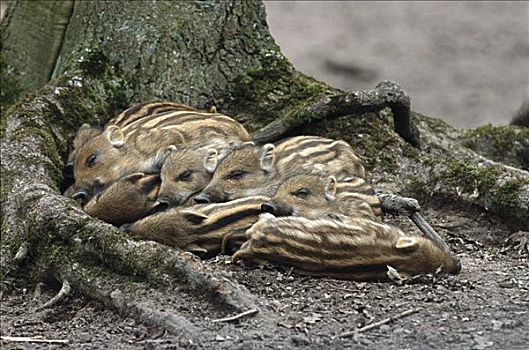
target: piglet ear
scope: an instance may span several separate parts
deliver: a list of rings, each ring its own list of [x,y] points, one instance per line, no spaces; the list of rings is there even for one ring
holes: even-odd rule
[[[275,151],[275,146],[272,144],[266,144],[262,147],[261,151],[260,160],[260,164],[262,169],[267,172],[271,172],[274,168],[275,158],[276,158]]]
[[[93,127],[88,124],[85,123],[78,129],[74,138],[73,142],[74,148],[78,148],[88,141],[102,132],[102,129],[98,127]]]
[[[328,179],[328,181],[325,188],[325,196],[330,199],[334,199],[336,193],[337,187],[337,181],[335,177],[334,176],[330,176]]]
[[[218,162],[218,151],[215,149],[209,148],[211,149],[207,149],[207,153],[205,158],[204,159],[204,166],[207,172],[211,174],[214,172],[217,166]]]
[[[112,146],[118,148],[124,145],[125,141],[125,138],[121,128],[115,125],[109,125],[105,130],[105,135]]]
[[[168,145],[162,152],[163,162],[165,162],[169,156],[178,150],[177,146],[173,145]]]
[[[135,183],[139,181],[139,180],[145,176],[145,174],[141,172],[137,172],[123,177],[123,180],[130,181],[128,182]]]
[[[408,252],[412,252],[417,250],[419,246],[418,240],[412,237],[400,237],[396,244],[396,248],[399,250],[408,251]]]
[[[149,174],[144,176],[139,180],[139,184],[141,185],[141,190],[145,193],[147,194],[147,198],[154,201],[157,197],[160,189],[161,183],[161,179],[159,175],[157,174]]]
[[[167,147],[165,151],[169,154],[173,152],[177,151],[177,147],[174,145],[171,145],[167,146]]]
[[[184,219],[196,225],[200,224],[201,223],[208,218],[207,216],[196,212],[184,210],[181,213]]]
[[[196,255],[203,255],[208,253],[208,251],[204,248],[195,243],[191,243],[185,247],[185,251],[186,250]]]

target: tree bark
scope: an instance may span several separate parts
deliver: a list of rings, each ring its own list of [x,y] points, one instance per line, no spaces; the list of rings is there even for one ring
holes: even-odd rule
[[[138,242],[82,212],[76,203],[60,195],[60,190],[68,185],[63,169],[69,139],[82,123],[102,124],[119,110],[136,102],[157,99],[173,100],[202,108],[213,105],[242,122],[262,142],[302,133],[316,134],[347,140],[364,159],[377,190],[440,201],[448,198],[455,202],[474,205],[520,229],[529,227],[529,173],[522,169],[489,160],[464,145],[462,134],[439,120],[413,113],[412,119],[421,136],[421,148],[413,147],[401,137],[407,134],[392,123],[391,116],[402,112],[402,103],[393,101],[389,95],[379,102],[376,92],[368,101],[346,97],[365,96],[365,92],[343,92],[296,71],[281,52],[268,31],[263,4],[257,1],[246,2],[235,1],[155,2],[79,1],[54,13],[53,23],[68,23],[66,29],[46,30],[42,42],[52,43],[41,72],[36,57],[42,48],[29,52],[23,44],[31,32],[17,29],[30,3],[15,2],[5,23],[3,56],[26,90],[44,86],[28,95],[2,115],[1,144],[2,157],[1,172],[2,233],[0,270],[3,277],[23,276],[32,280],[41,270],[50,271],[57,279],[69,281],[75,290],[123,313],[144,320],[147,308],[141,302],[143,295],[134,278],[143,278],[147,287],[157,290],[178,286],[177,297],[192,296],[222,317],[228,313],[259,309],[258,317],[271,320],[260,300],[225,275],[215,275],[199,260],[185,253],[150,242]],[[196,332],[189,317],[173,309],[175,317],[167,317],[163,310],[156,309],[144,322],[160,326],[171,332],[192,338]],[[34,6],[43,11],[59,4],[39,2]],[[27,60],[17,61],[14,57],[23,51],[30,55]]]

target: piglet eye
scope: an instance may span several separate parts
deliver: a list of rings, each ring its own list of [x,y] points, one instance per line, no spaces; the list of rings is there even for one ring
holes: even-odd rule
[[[177,180],[180,181],[191,181],[192,176],[193,172],[189,170],[187,171],[185,171],[178,176]]]
[[[236,180],[240,180],[246,173],[247,172],[239,170],[235,170],[228,174],[227,179]]]
[[[89,168],[93,167],[96,164],[97,160],[97,155],[95,154],[93,154],[87,159],[86,164]]]
[[[305,188],[302,188],[292,193],[292,195],[302,199],[306,199],[309,196],[310,192],[310,191]]]

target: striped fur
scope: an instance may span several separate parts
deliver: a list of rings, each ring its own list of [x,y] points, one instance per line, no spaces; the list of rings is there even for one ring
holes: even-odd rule
[[[219,253],[223,244],[228,252],[241,245],[246,239],[245,231],[256,222],[261,211],[261,204],[270,198],[261,196],[243,198],[231,202],[206,205],[198,205],[183,209],[175,208],[149,216],[128,226],[129,232],[143,239],[151,240],[190,251],[204,257],[208,257]]]
[[[339,179],[343,179],[354,176],[365,178],[365,171],[359,159],[347,143],[315,136],[298,136],[281,141],[276,145],[268,144],[261,147],[249,144],[234,148],[224,159],[220,160],[210,183],[202,192],[200,196],[207,197],[214,202],[220,202],[253,195],[274,195],[281,183],[287,178],[293,175],[312,172],[314,165],[318,164],[325,169],[326,173]]]
[[[152,102],[148,102],[136,105],[127,109],[108,121],[106,125],[115,125],[123,127],[144,117],[154,115],[175,111],[180,111],[182,110],[200,112],[192,107],[174,102],[164,101],[154,101]]]
[[[74,165],[75,189],[93,195],[98,188],[104,188],[122,176],[137,172],[158,172],[167,154],[166,150],[169,145],[181,145],[197,147],[207,145],[211,143],[228,145],[232,142],[238,143],[250,140],[250,136],[241,124],[230,118],[215,112],[203,112],[187,106],[171,103],[166,104],[158,103],[142,105],[138,110],[134,108],[119,115],[112,121],[119,124],[107,125],[103,132],[84,143],[78,150]]]
[[[116,125],[120,127],[124,127],[130,123],[146,116],[185,109],[189,110],[191,107],[172,102],[160,102],[156,101],[139,104],[124,111],[117,116],[109,120],[105,126]],[[73,140],[71,149],[67,159],[67,166],[71,166],[73,168],[78,149],[85,143],[94,137],[101,134],[104,128],[99,127],[93,127],[87,124],[83,124],[77,132]]]
[[[83,207],[84,211],[90,215],[101,219],[107,222],[117,226],[133,222],[142,218],[148,214],[154,207],[161,181],[158,175],[148,175],[141,173],[135,173],[122,178],[94,197]]]
[[[367,280],[387,279],[387,265],[397,269],[401,275],[406,276],[435,272],[439,267],[443,273],[458,273],[460,268],[459,262],[448,253],[442,251],[426,238],[406,235],[400,230],[394,227],[363,218],[352,219],[345,223],[337,220],[325,219],[312,220],[300,217],[275,217],[270,214],[263,214],[257,223],[247,231],[248,240],[233,256],[232,261],[243,260],[257,262],[270,262],[294,267],[297,272],[311,275],[332,277],[342,279]]]
[[[285,180],[278,190],[276,194],[268,204],[267,211],[277,216],[300,216],[313,219],[325,217],[341,218],[345,219],[352,216],[368,218],[377,221],[382,214],[381,204],[373,189],[363,178],[350,178],[338,183],[333,177],[324,177],[317,175],[306,174],[294,176]]]

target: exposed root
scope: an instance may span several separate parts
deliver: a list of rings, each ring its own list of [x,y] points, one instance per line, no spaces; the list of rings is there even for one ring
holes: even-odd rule
[[[163,283],[177,283],[182,286],[186,286],[199,294],[205,295],[214,305],[226,307],[235,311],[243,311],[249,309],[256,308],[256,298],[243,286],[233,283],[228,283],[219,276],[211,274],[198,258],[192,254],[168,247],[155,242],[145,241],[132,241],[123,237],[115,237],[115,233],[109,233],[110,237],[100,232],[96,236],[92,236],[88,244],[94,246],[89,249],[91,255],[95,256],[103,262],[108,263],[108,267],[120,271],[133,271],[138,274],[146,276],[151,280]]]
[[[226,307],[236,312],[240,312],[250,309],[256,308],[256,298],[243,286],[236,284],[228,284],[219,276],[209,272],[199,259],[191,254],[150,241],[135,241],[128,238],[112,226],[90,218],[65,197],[56,194],[47,186],[31,187],[19,194],[25,200],[26,206],[20,209],[32,218],[32,229],[36,232],[53,231],[56,236],[70,243],[77,257],[84,255],[101,261],[106,267],[122,274],[144,276],[150,281],[167,285],[172,283],[187,287],[198,294],[203,295],[218,307]],[[50,222],[49,218],[54,216],[55,220]]]
[[[413,198],[403,197],[397,195],[391,194],[377,194],[377,196],[381,202],[382,210],[386,213],[401,215],[411,216],[415,212],[417,212],[421,210],[420,206],[417,200]]]
[[[213,323],[226,322],[230,322],[238,320],[246,316],[251,315],[258,313],[258,309],[251,309],[233,316],[219,319],[216,319],[212,321]]]
[[[140,284],[135,284],[120,276],[109,274],[102,269],[91,266],[84,266],[78,263],[73,266],[66,264],[55,265],[57,278],[63,280],[68,280],[76,291],[89,298],[99,301],[107,307],[116,311],[124,317],[129,317],[133,318],[137,321],[148,326],[156,326],[161,328],[172,334],[188,340],[193,340],[197,338],[198,331],[194,325],[177,311],[173,309],[167,310],[167,305],[157,305],[147,300],[135,300],[134,295],[142,295],[145,290],[145,286]]]
[[[62,282],[62,286],[60,290],[56,296],[55,296],[47,302],[40,306],[36,308],[36,312],[37,311],[54,306],[56,304],[61,301],[70,294],[71,290],[71,288],[70,284],[66,278]]]
[[[325,96],[284,117],[277,119],[256,132],[253,137],[253,140],[258,143],[263,143],[275,141],[283,137],[291,131],[299,127],[306,126],[308,119],[312,123],[319,121],[357,113],[381,110],[388,107],[391,108],[394,120],[395,130],[404,140],[415,146],[419,146],[419,138],[412,130],[410,117],[411,113],[410,108],[410,98],[406,92],[396,83],[389,81],[384,81],[376,85],[375,89],[363,91],[358,91],[330,96]]]
[[[379,194],[378,196],[381,201],[382,209],[384,212],[389,213],[409,216],[410,218],[427,238],[434,242],[439,248],[446,252],[450,251],[449,247],[439,235],[419,213],[421,208],[417,200],[414,199],[391,194]]]

